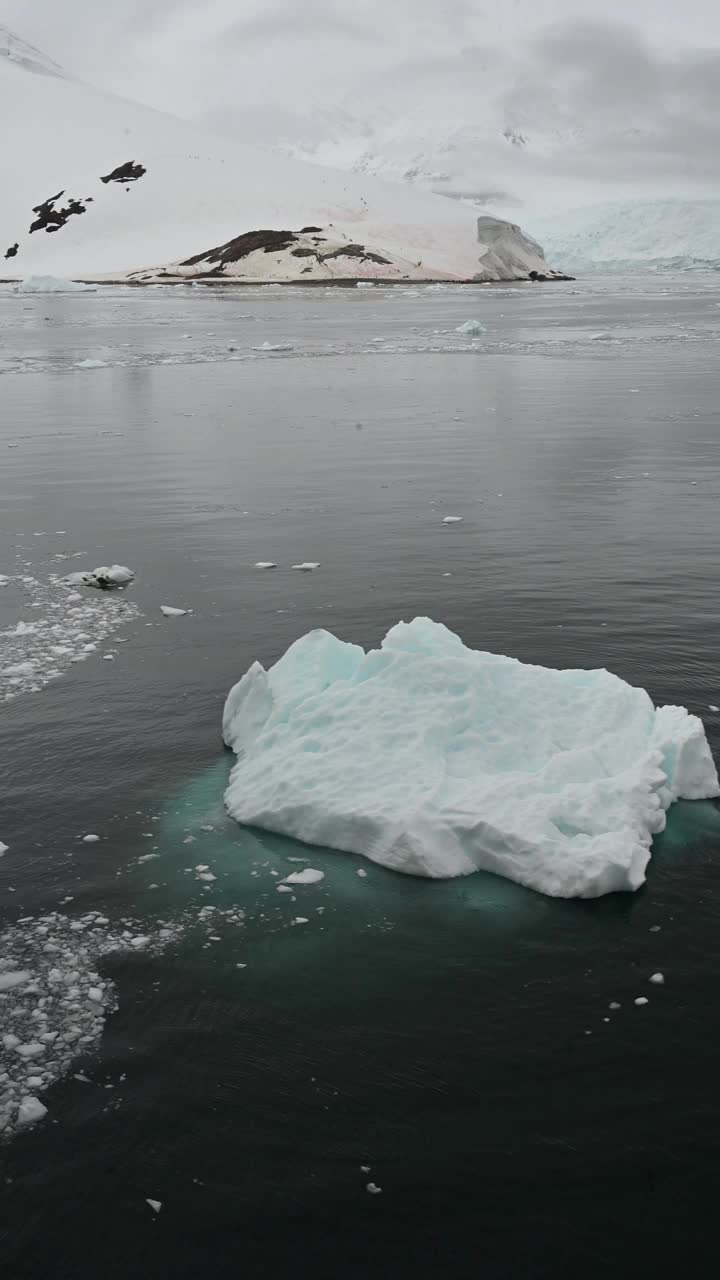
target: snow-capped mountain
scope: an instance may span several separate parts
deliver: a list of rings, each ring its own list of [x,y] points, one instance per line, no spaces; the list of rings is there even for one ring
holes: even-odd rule
[[[69,77],[13,36],[3,37],[7,55],[0,59],[0,115],[6,122],[3,152],[3,192],[0,204],[0,257],[9,278],[38,273],[88,278],[133,273],[146,279],[170,263],[167,275],[274,279],[331,278],[336,275],[493,280],[552,275],[538,246],[512,224],[478,218],[474,210],[408,184],[391,184],[372,177],[315,166],[251,145],[220,138],[180,120],[103,93]],[[283,231],[286,244],[255,242],[246,237]],[[304,234],[321,238],[317,244],[297,240]]]

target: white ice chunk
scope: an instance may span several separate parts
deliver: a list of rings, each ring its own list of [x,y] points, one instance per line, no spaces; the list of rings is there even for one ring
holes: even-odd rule
[[[268,341],[252,348],[255,352],[288,352],[294,349],[293,345],[288,343],[271,343]]]
[[[160,1212],[162,1208],[162,1202],[153,1199],[147,1198],[146,1202],[153,1210],[156,1214]]]
[[[81,838],[84,843],[94,843],[99,842],[100,836],[94,833],[90,833]]]
[[[272,562],[267,562],[261,561],[255,563],[254,568],[261,570],[266,570],[273,569],[277,567],[276,563]]]
[[[309,562],[305,561],[291,566],[292,570],[310,571],[314,570],[320,567],[320,562]]]
[[[442,522],[447,525],[459,523],[463,522],[464,517],[459,516],[455,516],[449,515],[444,517]]]
[[[15,970],[8,972],[0,972],[0,992],[10,990],[29,981],[31,977],[30,972],[25,970]]]
[[[169,617],[176,617],[185,616],[188,612],[188,610],[166,605],[161,605],[160,608],[164,616]]]
[[[382,1188],[373,1182],[369,1182],[366,1186],[367,1192],[372,1195],[378,1195],[382,1193]]]
[[[478,321],[474,319],[470,319],[457,327],[456,332],[468,336],[479,336],[486,332],[486,327]]]
[[[50,275],[32,275],[20,283],[15,290],[18,294],[46,293],[71,293],[97,291],[95,286]]]
[[[307,868],[300,871],[292,873],[285,878],[285,883],[289,885],[307,885],[321,882],[325,877],[325,873],[319,870]]]
[[[665,982],[665,978],[663,972],[656,972],[650,976],[650,982],[656,985],[663,985]]]
[[[38,1098],[32,1095],[28,1095],[22,1098],[18,1108],[16,1124],[20,1127],[31,1125],[38,1122],[44,1118],[47,1113],[47,1107],[42,1104]]]
[[[706,798],[720,794],[716,772],[701,720],[676,706],[654,707],[648,694],[604,670],[557,670],[523,664],[511,658],[470,649],[442,625],[422,618],[393,627],[377,650],[367,652],[320,630],[301,637],[267,673],[257,662],[228,695],[222,723],[225,740],[239,755],[225,796],[228,810],[237,821],[298,838],[306,843],[356,853],[397,871],[442,879],[487,870],[554,896],[591,897],[618,890],[635,890],[644,882],[652,838],[665,827],[665,812],[673,800]]]
[[[9,846],[0,841],[0,857],[5,856],[3,855],[9,851]]]
[[[637,1006],[646,1006],[649,1002],[646,997],[639,997],[634,1000],[634,1004]]]
[[[101,359],[93,358],[87,358],[81,361],[75,363],[75,368],[92,369],[106,367],[107,362]]]

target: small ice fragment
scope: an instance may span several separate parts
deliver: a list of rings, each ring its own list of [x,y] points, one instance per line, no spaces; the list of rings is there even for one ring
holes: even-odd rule
[[[273,569],[277,567],[276,563],[272,562],[267,562],[261,561],[255,563],[254,568],[261,570],[266,570]]]
[[[203,881],[208,882],[214,882],[217,878],[213,873],[209,871],[205,871],[197,874],[196,878]]]
[[[634,1004],[637,1006],[643,1006],[649,1003],[647,997],[639,997],[634,1000]]]
[[[716,705],[712,704],[708,704],[709,709],[714,712],[716,712],[720,711],[720,707]]]
[[[160,608],[164,616],[169,617],[177,617],[186,615],[189,610],[166,605],[161,605]]]
[[[649,931],[652,932],[658,932],[661,930],[661,926],[657,925],[654,925],[650,927]]]
[[[456,328],[456,332],[460,333],[467,336],[478,336],[486,332],[486,327],[478,321],[474,320],[468,320]]]
[[[138,950],[145,948],[151,941],[150,937],[139,935],[131,938],[131,945]]]
[[[284,884],[280,884],[276,886],[276,891],[280,893],[291,893],[293,892],[290,886]]]
[[[378,1195],[382,1193],[382,1188],[373,1182],[369,1182],[366,1186],[367,1192],[371,1195]]]
[[[99,842],[100,838],[98,834],[91,833],[82,837],[82,843],[94,843]]]
[[[656,985],[663,985],[665,981],[664,974],[661,972],[657,972],[650,976],[649,981]]]
[[[612,1002],[609,1004],[609,1008],[614,1011],[615,1011],[621,1008],[621,1004],[617,1002]]]
[[[150,1198],[146,1198],[146,1202],[157,1215],[162,1210],[162,1202]]]
[[[291,566],[292,570],[311,571],[320,567],[320,562],[302,562]]]
[[[8,852],[9,846],[0,841],[0,857],[4,856],[4,854]]]
[[[464,517],[456,516],[447,516],[443,518],[442,523],[447,525],[459,523],[463,522]]]
[[[364,1165],[360,1167],[362,1173],[367,1174],[371,1173],[371,1166],[366,1166]]]
[[[15,1047],[15,1052],[20,1056],[26,1059],[37,1057],[43,1054],[46,1050],[46,1045],[37,1041],[33,1041],[25,1044],[20,1044]]]
[[[360,877],[362,878],[366,878],[367,876],[367,872],[366,870],[361,868],[357,870],[356,874]]]
[[[255,351],[260,352],[286,352],[291,351],[294,349],[292,344],[286,343],[271,343],[267,341],[258,346],[251,348]]]
[[[590,335],[590,340],[595,341],[612,341],[613,337],[612,333],[608,331],[601,331]]]
[[[197,864],[195,868],[196,872],[204,872],[210,869],[207,864]]]
[[[114,655],[112,654],[105,654],[107,655],[103,655],[103,660],[108,661],[114,661]]]
[[[5,991],[10,990],[29,981],[31,977],[31,973],[26,970],[17,970],[13,971],[0,973],[0,991]]]
[[[304,924],[309,923],[308,918],[300,917],[295,917],[292,923],[297,925],[298,924]]]
[[[97,987],[90,987],[87,991],[88,999],[96,1003],[101,1003],[103,999],[103,993],[101,989]]]
[[[33,1124],[43,1119],[47,1112],[47,1108],[41,1103],[37,1097],[30,1095],[23,1097],[18,1108],[17,1117],[17,1125],[21,1127]]]
[[[101,367],[105,367],[107,362],[99,359],[89,358],[75,363],[75,367],[79,368],[92,369]]]
[[[321,871],[311,868],[307,868],[292,873],[286,877],[284,883],[290,885],[302,885],[320,883],[325,877],[325,873]]]

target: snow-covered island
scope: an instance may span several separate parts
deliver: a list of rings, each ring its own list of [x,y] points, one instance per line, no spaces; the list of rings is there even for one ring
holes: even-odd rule
[[[445,879],[485,869],[555,897],[593,897],[618,890],[636,890],[644,883],[653,836],[665,828],[667,808],[676,800],[709,798],[720,794],[717,774],[701,720],[676,705],[655,708],[648,694],[605,670],[557,670],[523,664],[512,658],[469,649],[449,630],[425,617],[393,626],[378,649],[367,652],[320,629],[304,636],[267,672],[257,661],[229,693],[223,714],[223,740],[238,755],[226,794],[227,809],[237,821],[358,855],[399,872]]]
[[[3,197],[0,206],[0,273],[6,281],[41,276],[96,282],[296,282],[370,280],[446,280],[483,282],[567,278],[546,263],[541,247],[512,223],[482,215],[469,206],[409,185],[320,167],[267,150],[218,138],[178,119],[104,93],[70,77],[36,50],[0,27],[0,115],[13,123],[3,147]],[[48,128],[48,121],[62,121],[62,128]]]

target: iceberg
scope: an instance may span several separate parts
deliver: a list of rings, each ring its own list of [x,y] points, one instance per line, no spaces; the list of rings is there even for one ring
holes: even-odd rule
[[[378,649],[367,652],[320,629],[298,639],[268,672],[256,661],[228,694],[223,715],[223,740],[237,755],[224,800],[236,821],[361,856],[400,873],[438,878],[458,877],[484,869],[554,897],[593,897],[618,890],[637,890],[644,882],[653,837],[665,827],[667,809],[674,800],[717,797],[720,785],[701,719],[676,706],[655,707],[647,693],[605,670],[559,670],[524,664],[512,658],[471,649],[444,626],[424,617],[392,627]]]
[[[92,285],[48,275],[32,275],[21,282],[16,289],[17,294],[38,294],[92,292],[96,291],[96,287]]]

